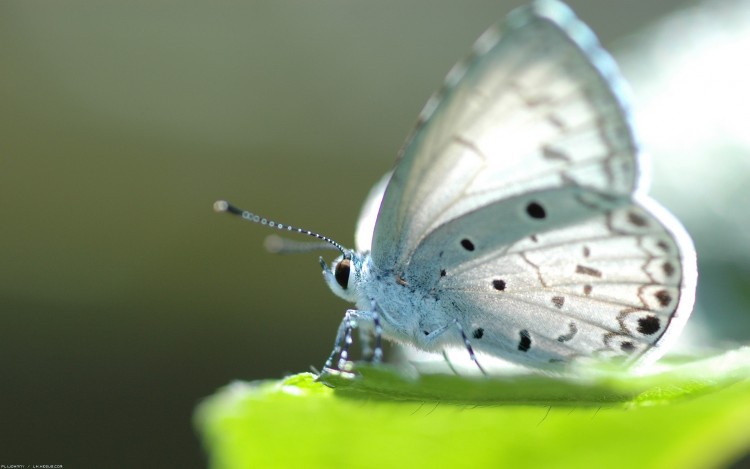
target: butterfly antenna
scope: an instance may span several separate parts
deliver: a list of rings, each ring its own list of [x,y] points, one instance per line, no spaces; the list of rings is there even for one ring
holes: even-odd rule
[[[224,200],[219,200],[214,203],[213,207],[216,212],[225,212],[239,217],[245,220],[273,228],[283,231],[299,233],[314,237],[332,246],[346,256],[346,249],[340,244],[328,237],[308,230],[280,223],[274,221],[253,213],[239,208]]]
[[[267,236],[264,241],[264,246],[268,252],[275,254],[291,254],[304,253],[322,250],[338,250],[335,246],[323,241],[319,241],[301,242],[288,239],[273,234]]]

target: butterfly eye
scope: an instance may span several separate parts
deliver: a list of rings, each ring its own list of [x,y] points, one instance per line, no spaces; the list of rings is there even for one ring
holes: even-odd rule
[[[336,265],[335,272],[335,278],[337,282],[343,289],[347,289],[350,272],[350,267],[351,261],[348,259],[344,259]]]

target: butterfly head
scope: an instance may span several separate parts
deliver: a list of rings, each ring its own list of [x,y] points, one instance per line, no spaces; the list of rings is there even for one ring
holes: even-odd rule
[[[352,302],[356,302],[358,290],[361,282],[364,264],[364,255],[353,251],[345,251],[342,255],[336,258],[331,264],[330,269],[321,256],[320,261],[323,271],[324,278],[330,289],[338,296],[344,299]]]

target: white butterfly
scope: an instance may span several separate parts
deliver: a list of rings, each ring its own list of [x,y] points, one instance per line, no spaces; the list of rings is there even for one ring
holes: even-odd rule
[[[652,362],[681,331],[691,311],[697,279],[695,255],[689,236],[670,214],[645,195],[644,168],[628,110],[625,87],[613,60],[599,45],[593,33],[560,1],[541,0],[511,12],[501,26],[489,29],[474,45],[471,56],[451,69],[441,90],[427,102],[394,170],[374,187],[365,203],[356,232],[356,252],[319,235],[342,252],[329,269],[322,260],[324,278],[335,294],[356,304],[343,319],[328,366],[345,366],[353,328],[358,327],[375,335],[374,361],[381,359],[380,337],[435,353],[460,346],[480,368],[475,352],[534,367],[555,367],[581,357],[615,358],[627,364]],[[219,201],[216,207],[285,230],[313,233],[277,224]]]

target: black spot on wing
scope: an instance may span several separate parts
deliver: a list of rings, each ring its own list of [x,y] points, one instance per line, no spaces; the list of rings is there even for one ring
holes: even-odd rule
[[[646,316],[638,319],[638,324],[637,331],[642,334],[647,335],[652,335],[658,331],[661,327],[659,318],[655,316]]]
[[[659,303],[662,307],[666,307],[671,303],[672,299],[672,297],[670,293],[666,290],[660,290],[654,294],[655,298],[659,301]]]
[[[565,297],[561,296],[553,296],[551,300],[554,305],[560,310],[563,306],[565,301]]]
[[[518,351],[526,352],[530,349],[531,345],[531,339],[528,330],[524,329],[519,332],[520,340],[518,346]]]
[[[492,284],[493,288],[499,291],[504,291],[506,287],[506,283],[504,280],[500,279],[496,279],[492,281]]]
[[[474,251],[475,249],[475,245],[469,239],[465,238],[460,241],[461,246],[466,250],[469,251]]]
[[[477,339],[481,339],[482,338],[484,333],[484,329],[480,327],[480,328],[475,329],[472,334],[473,338]]]
[[[543,206],[536,202],[531,202],[526,206],[526,211],[529,216],[535,219],[542,219],[546,218],[546,212]]]

